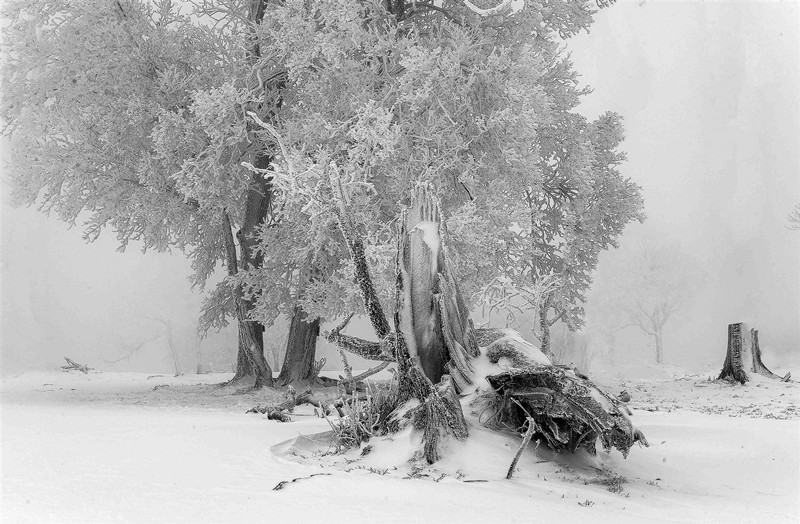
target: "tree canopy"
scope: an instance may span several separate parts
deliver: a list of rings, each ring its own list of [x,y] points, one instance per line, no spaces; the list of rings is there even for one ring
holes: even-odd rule
[[[265,264],[245,277],[254,293],[260,293],[259,313],[267,317],[281,313],[277,306],[298,302],[308,311],[328,318],[350,311],[359,300],[347,251],[339,233],[331,199],[330,176],[343,181],[355,219],[364,234],[371,264],[382,272],[378,287],[385,302],[392,282],[393,225],[400,203],[406,203],[416,183],[431,182],[444,206],[449,239],[462,289],[477,302],[496,299],[499,294],[536,295],[530,291],[544,278],[555,275],[557,284],[548,296],[547,307],[578,328],[582,321],[582,306],[599,253],[613,245],[629,220],[643,219],[640,189],[617,170],[625,155],[618,150],[623,136],[620,116],[609,112],[591,122],[575,112],[585,90],[578,87],[578,76],[558,40],[589,26],[592,11],[585,2],[569,14],[534,3],[526,3],[523,10],[482,17],[455,1],[441,7],[391,5],[290,2],[269,5],[258,35],[263,39],[262,77],[286,76],[284,103],[262,135],[271,149],[281,151],[268,173],[282,189],[277,220],[260,231]],[[288,247],[276,253],[275,244]]]
[[[360,303],[348,250],[338,229],[331,180],[341,183],[356,225],[364,239],[380,296],[386,299],[393,284],[394,220],[417,183],[430,182],[442,203],[456,275],[468,299],[485,300],[487,284],[502,282],[502,293],[525,291],[550,275],[559,283],[549,293],[546,307],[578,327],[582,300],[600,251],[612,246],[627,221],[642,218],[640,188],[620,175],[622,128],[619,116],[609,112],[591,123],[575,111],[583,93],[561,40],[589,28],[595,10],[607,1],[527,1],[523,3],[367,1],[363,2],[208,0],[178,7],[170,2],[37,0],[7,2],[3,11],[10,24],[6,31],[2,114],[13,148],[12,184],[20,202],[35,203],[72,223],[88,212],[86,235],[91,241],[106,226],[113,228],[123,248],[135,238],[147,249],[185,248],[193,260],[196,283],[203,284],[220,261],[227,265],[229,276],[207,300],[202,322],[205,327],[222,326],[233,313],[268,324],[281,314],[331,318],[353,310]]]

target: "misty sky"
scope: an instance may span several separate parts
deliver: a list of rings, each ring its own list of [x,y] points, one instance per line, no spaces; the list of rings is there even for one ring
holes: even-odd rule
[[[800,200],[800,8],[797,3],[715,2],[646,2],[621,2],[599,13],[590,35],[581,35],[569,43],[575,66],[595,92],[584,102],[583,111],[589,118],[609,109],[621,113],[625,119],[627,160],[622,171],[643,186],[648,219],[643,226],[630,226],[625,236],[669,237],[697,259],[706,276],[696,301],[667,327],[666,362],[717,362],[725,346],[726,323],[745,321],[759,328],[762,342],[776,352],[800,351],[800,232],[786,230],[786,216]],[[601,264],[613,264],[615,252],[601,258]]]
[[[706,277],[695,302],[667,330],[665,361],[685,365],[723,361],[727,322],[746,321],[760,328],[762,343],[778,353],[800,353],[800,233],[786,230],[786,216],[800,200],[800,18],[798,4],[741,2],[720,3],[647,2],[621,2],[599,13],[590,35],[581,35],[568,42],[576,68],[594,89],[580,110],[591,118],[608,109],[623,114],[626,130],[624,173],[643,186],[648,219],[644,226],[631,226],[622,244],[638,236],[669,237],[697,259]],[[82,241],[80,227],[69,229],[55,218],[47,218],[30,209],[12,209],[7,203],[7,187],[3,186],[1,311],[2,370],[56,365],[64,355],[99,367],[160,331],[156,318],[170,320],[186,368],[193,368],[199,344],[193,332],[201,297],[189,289],[189,266],[180,253],[141,255],[134,246],[123,254],[115,252],[116,243],[111,231],[91,246]],[[156,340],[131,367],[154,372],[167,372],[172,368],[163,341]],[[235,350],[235,331],[203,343],[201,352],[223,347]],[[623,250],[603,257],[600,264],[612,266]],[[327,361],[338,364],[330,352]]]

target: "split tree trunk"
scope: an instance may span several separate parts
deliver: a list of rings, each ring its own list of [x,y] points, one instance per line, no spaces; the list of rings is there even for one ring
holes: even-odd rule
[[[286,354],[278,380],[278,384],[285,385],[297,382],[303,382],[315,379],[316,370],[315,365],[315,359],[316,341],[320,331],[320,322],[318,318],[310,322],[307,321],[307,316],[300,306],[295,306],[293,311],[286,349]]]
[[[744,385],[749,379],[748,372],[756,373],[774,379],[789,381],[791,376],[788,372],[784,377],[780,377],[769,370],[763,363],[761,357],[761,352],[758,340],[758,330],[750,329],[748,334],[745,330],[743,322],[728,325],[728,340],[726,356],[721,372],[717,379],[731,379]]]
[[[397,364],[393,413],[384,431],[395,431],[407,420],[422,434],[423,456],[430,464],[441,457],[443,443],[452,438],[465,439],[469,434],[458,393],[471,395],[474,403],[486,403],[480,410],[497,423],[498,428],[526,431],[528,419],[537,425],[536,430],[556,449],[574,450],[581,446],[593,451],[597,438],[607,447],[615,447],[626,454],[635,441],[648,445],[643,435],[632,426],[616,400],[596,388],[585,376],[563,366],[555,366],[537,349],[509,330],[475,330],[450,267],[446,251],[447,236],[438,201],[426,186],[417,187],[411,209],[401,214],[396,265],[396,302],[393,334],[389,329],[372,284],[363,254],[363,245],[353,226],[339,180],[332,174],[332,185],[339,202],[339,222],[355,263],[356,277],[361,285],[367,310],[381,341],[371,342],[340,334],[346,322],[325,337],[344,349],[375,360],[393,359]],[[493,376],[478,375],[474,363],[480,359],[489,361],[484,366],[502,364],[507,371]],[[484,378],[493,386],[476,393],[475,386]],[[477,347],[486,345],[485,356]]]

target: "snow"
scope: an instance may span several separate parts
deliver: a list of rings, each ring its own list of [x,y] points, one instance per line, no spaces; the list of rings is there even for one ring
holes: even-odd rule
[[[345,455],[311,456],[321,443],[307,440],[308,457],[284,455],[289,440],[330,430],[328,422],[304,407],[285,425],[243,411],[258,403],[274,402],[281,394],[267,391],[233,395],[212,385],[230,375],[166,377],[127,373],[73,373],[47,372],[2,380],[2,505],[4,522],[403,522],[547,521],[551,522],[797,522],[800,517],[800,418],[792,408],[798,401],[797,383],[759,382],[742,387],[710,382],[701,376],[672,379],[609,382],[612,393],[624,386],[633,397],[634,421],[651,442],[651,448],[634,448],[626,461],[618,454],[554,456],[547,448],[530,445],[511,481],[504,477],[520,439],[473,426],[468,441],[449,443],[444,460],[431,467],[416,468],[408,461],[418,444],[410,433],[371,440],[372,451],[361,458],[361,450],[351,450]],[[749,404],[771,406],[761,415],[743,408]],[[733,400],[730,414],[721,408],[724,395]],[[279,490],[272,489],[281,482],[303,477]],[[621,488],[614,493],[607,484]]]
[[[422,240],[429,248],[431,256],[431,275],[434,276],[438,270],[438,255],[440,247],[439,227],[437,222],[429,221],[421,221],[415,225],[411,232],[418,230],[422,232]]]

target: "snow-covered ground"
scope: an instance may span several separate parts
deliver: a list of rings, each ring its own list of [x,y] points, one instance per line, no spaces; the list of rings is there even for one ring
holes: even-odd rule
[[[756,379],[745,387],[716,383],[700,375],[645,380],[601,379],[612,393],[625,388],[631,395],[635,424],[648,436],[651,448],[634,448],[626,460],[618,453],[559,457],[532,445],[524,455],[512,481],[504,477],[520,440],[473,427],[468,442],[451,444],[446,458],[432,467],[418,469],[408,461],[414,446],[405,435],[373,440],[371,452],[362,457],[360,450],[351,450],[345,458],[312,454],[325,446],[313,435],[329,429],[328,422],[301,406],[290,423],[269,422],[263,415],[245,414],[246,408],[279,402],[279,394],[266,392],[234,394],[214,386],[228,375],[168,377],[126,373],[31,373],[2,380],[2,522],[530,522],[800,522],[800,415],[797,411],[800,384]],[[315,440],[301,439],[290,449],[285,442],[305,434]]]

